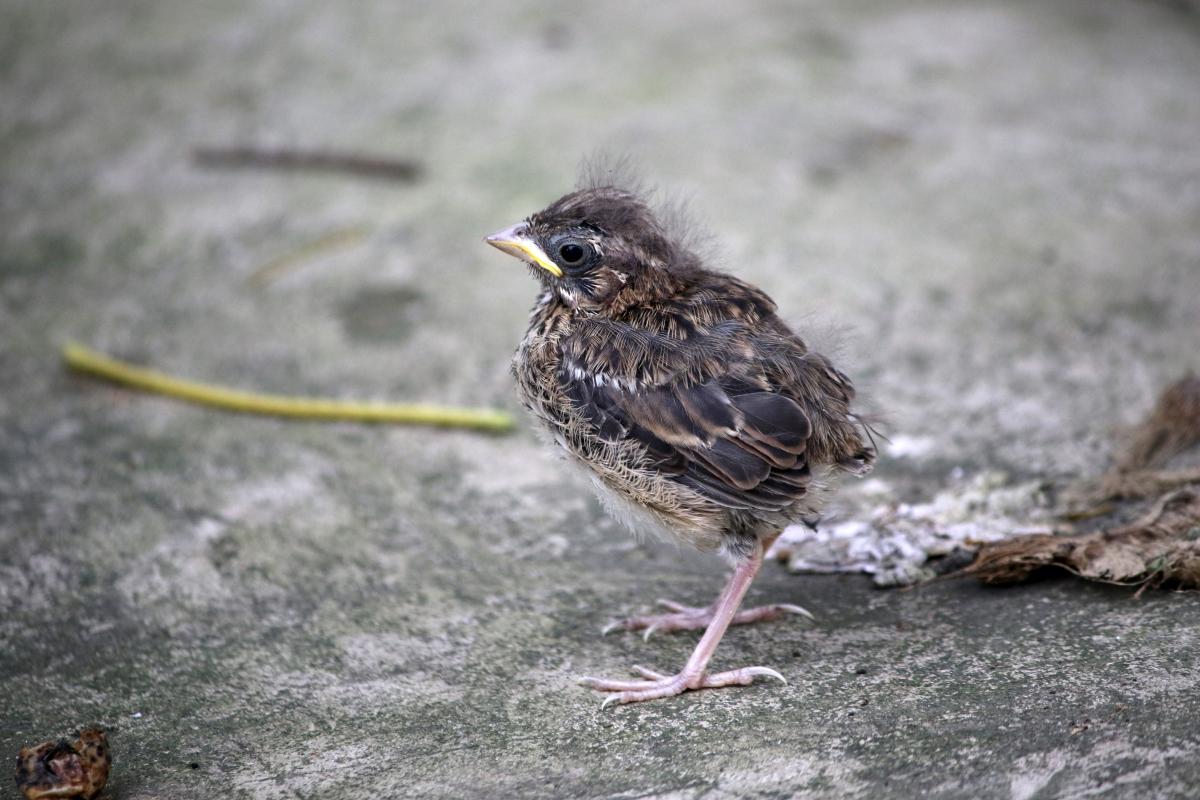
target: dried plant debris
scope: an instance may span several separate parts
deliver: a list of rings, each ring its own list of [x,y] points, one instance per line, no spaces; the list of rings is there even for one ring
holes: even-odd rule
[[[1172,458],[1200,442],[1200,376],[1189,374],[1170,386],[1163,392],[1150,416],[1129,433],[1129,440],[1116,459],[1114,471],[1125,473],[1161,466]]]
[[[1045,482],[1038,481],[1012,484],[1004,472],[986,472],[944,490],[927,503],[907,504],[896,499],[889,484],[874,479],[864,486],[863,499],[871,505],[843,521],[830,520],[815,530],[800,525],[787,528],[770,553],[794,572],[860,572],[871,574],[876,585],[881,587],[907,585],[932,578],[943,570],[937,560],[966,548],[973,549],[978,543],[1001,540],[1017,532],[1030,534],[1051,532],[1050,499]]]
[[[1162,469],[1170,460],[1200,443],[1200,377],[1190,374],[1171,385],[1162,393],[1154,409],[1147,418],[1124,435],[1111,469],[1098,480],[1081,482],[1070,494],[1071,515],[1087,515],[1090,510],[1102,509],[1108,501],[1139,499],[1156,496],[1184,485],[1200,482],[1200,467],[1194,466],[1176,469]]]
[[[1198,587],[1196,496],[1200,495],[1200,465],[1170,467],[1170,462],[1200,442],[1200,379],[1191,374],[1166,388],[1150,415],[1123,437],[1111,470],[1102,477],[1059,488],[1041,480],[1012,485],[1004,473],[990,472],[953,484],[926,503],[901,503],[889,485],[877,479],[865,483],[854,507],[815,530],[796,525],[785,530],[771,553],[795,572],[865,572],[880,586],[909,585],[944,574],[975,575],[991,584],[1017,581],[1044,567],[1057,566],[1092,580],[1149,587],[1163,585]],[[1127,499],[1158,499],[1149,512],[1132,524],[1103,523],[1103,518],[1118,512],[1128,521]],[[913,447],[892,450],[895,457],[912,456]]]
[[[1125,435],[1115,457],[1113,468],[1099,479],[1081,482],[1063,492],[1067,507],[1061,518],[1074,522],[1097,519],[1121,510],[1116,501],[1158,498],[1145,514],[1130,524],[1104,526],[1095,531],[1053,536],[1015,537],[982,546],[973,563],[960,572],[994,584],[1017,582],[1045,567],[1061,567],[1089,580],[1146,588],[1160,586],[1200,589],[1200,467],[1163,468],[1168,462],[1200,442],[1200,378],[1190,374],[1166,388],[1149,416]]]
[[[33,747],[23,747],[18,755],[15,776],[17,785],[27,800],[47,800],[51,798],[82,798],[88,800],[97,796],[106,784],[111,764],[111,755],[105,734],[100,728],[89,728],[78,733],[75,743],[65,739],[44,742]]]
[[[1180,487],[1200,483],[1200,467],[1165,470],[1143,470],[1121,474],[1109,474],[1099,482],[1099,491],[1088,498],[1092,510],[1105,511],[1112,510],[1113,506],[1106,506],[1106,501],[1117,500],[1133,500],[1153,497]],[[1085,512],[1083,516],[1093,516]]]
[[[338,172],[359,177],[410,183],[421,179],[423,171],[422,164],[412,159],[402,159],[318,150],[263,149],[251,146],[232,146],[228,147],[198,147],[193,152],[194,161],[199,166],[209,168],[247,168],[292,171]]]
[[[1158,501],[1149,512],[1130,524],[1089,533],[1064,536],[1045,535],[1017,537],[983,545],[973,563],[962,572],[992,584],[1017,583],[1044,567],[1060,567],[1089,580],[1125,585],[1139,585],[1143,587],[1170,586],[1200,589],[1200,489],[1187,488],[1172,492]]]
[[[305,263],[340,248],[353,246],[362,242],[369,235],[369,229],[363,226],[335,230],[295,247],[263,264],[248,276],[246,283],[253,286],[266,286]]]
[[[1168,586],[1193,589],[1200,588],[1200,467],[1162,468],[1167,463],[1200,442],[1200,378],[1190,374],[1166,388],[1148,418],[1128,432],[1118,449],[1113,468],[1098,480],[1081,482],[1064,493],[1068,503],[1064,519],[1079,521],[1105,516],[1121,509],[1115,501],[1158,498],[1144,515],[1130,523],[1072,535],[1016,537],[982,546],[973,563],[961,572],[994,584],[1017,582],[1046,567],[1061,567],[1089,580],[1146,588]]]

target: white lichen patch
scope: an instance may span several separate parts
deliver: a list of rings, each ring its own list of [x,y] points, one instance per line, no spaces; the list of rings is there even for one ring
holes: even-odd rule
[[[926,562],[964,547],[994,541],[1016,534],[1049,532],[1047,500],[1044,481],[1010,484],[1007,474],[987,471],[945,489],[928,502],[913,504],[898,501],[889,485],[878,479],[868,482],[858,496],[862,506],[849,513],[831,519],[814,531],[800,524],[788,527],[772,549],[771,555],[786,562],[790,571],[827,573],[858,572],[870,574],[878,586],[908,585],[933,576]]]
[[[894,458],[911,458],[918,459],[930,455],[937,447],[937,441],[931,437],[900,434],[892,437],[887,446],[888,455]]]

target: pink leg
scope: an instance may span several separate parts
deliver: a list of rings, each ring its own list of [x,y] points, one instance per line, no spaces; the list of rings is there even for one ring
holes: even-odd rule
[[[735,618],[739,607],[762,562],[764,543],[760,542],[751,558],[738,565],[726,586],[712,607],[710,621],[701,639],[683,669],[677,675],[669,676],[639,667],[634,668],[645,680],[621,681],[587,677],[579,679],[581,684],[600,691],[615,692],[604,701],[602,708],[612,704],[623,704],[676,695],[689,690],[751,684],[756,676],[773,677],[787,683],[777,671],[764,667],[749,667],[713,674],[706,673],[707,666],[724,633]]]

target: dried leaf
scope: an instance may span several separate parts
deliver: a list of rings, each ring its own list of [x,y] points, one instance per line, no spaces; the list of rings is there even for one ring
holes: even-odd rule
[[[1118,447],[1113,467],[1100,478],[1083,481],[1064,494],[1070,508],[1065,516],[1072,519],[1083,519],[1094,515],[1094,510],[1113,500],[1128,500],[1152,497],[1184,485],[1200,482],[1200,467],[1171,470],[1154,469],[1200,442],[1200,377],[1190,374],[1165,388],[1150,415],[1126,434],[1124,444]]]
[[[962,571],[987,583],[1000,584],[1023,580],[1040,568],[1051,566],[1061,567],[1090,580],[1128,585],[1168,583],[1188,588],[1200,588],[1200,490],[1182,489],[1163,497],[1147,514],[1131,524],[1088,534],[1063,536],[1047,535],[1018,537],[982,546],[973,564]]]
[[[1130,432],[1129,440],[1116,459],[1114,471],[1124,473],[1142,470],[1164,464],[1173,457],[1200,442],[1200,377],[1189,373],[1163,391],[1151,415]]]

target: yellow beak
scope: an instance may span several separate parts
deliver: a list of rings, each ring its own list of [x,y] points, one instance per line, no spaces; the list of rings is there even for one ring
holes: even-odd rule
[[[526,235],[526,225],[522,222],[486,237],[484,241],[502,251],[543,269],[556,277],[563,278],[563,273],[559,266],[553,262],[539,245]]]

